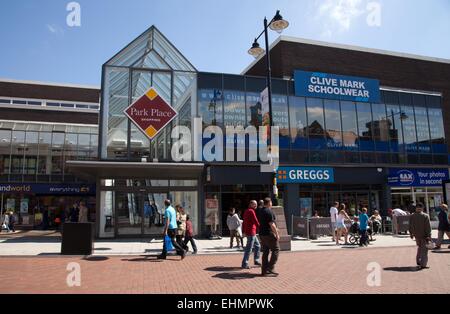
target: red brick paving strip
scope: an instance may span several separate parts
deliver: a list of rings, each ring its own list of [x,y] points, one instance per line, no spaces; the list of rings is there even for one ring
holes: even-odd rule
[[[273,294],[286,293],[290,294],[303,293],[450,293],[450,250],[443,250],[439,253],[430,253],[429,269],[417,272],[381,270],[381,287],[369,287],[365,281],[369,273],[366,269],[369,262],[378,262],[382,268],[402,268],[415,266],[415,247],[410,247],[396,248],[349,249],[309,252],[281,252],[277,270],[281,273],[278,278],[259,277],[260,269],[240,270],[241,255],[209,255],[187,256],[183,262],[177,256],[170,256],[166,261],[157,261],[154,256],[148,257],[143,256],[98,258],[94,261],[85,260],[81,257],[0,257],[0,282],[9,284],[0,284],[0,293],[159,293],[182,294],[201,293],[252,293]],[[68,287],[65,280],[69,273],[66,269],[68,262],[78,262],[81,267],[81,287]]]

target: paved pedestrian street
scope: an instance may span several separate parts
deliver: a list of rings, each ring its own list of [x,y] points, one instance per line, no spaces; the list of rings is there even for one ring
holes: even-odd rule
[[[260,277],[260,268],[254,267],[246,271],[240,268],[241,254],[220,254],[188,255],[182,262],[178,256],[169,256],[167,260],[157,260],[155,255],[71,257],[64,256],[0,257],[0,282],[9,284],[0,284],[0,293],[47,293],[51,294],[68,293],[123,293],[127,294],[146,293],[190,294],[226,293],[227,294],[251,293],[266,294],[343,293],[450,293],[450,249],[429,252],[429,269],[417,271],[415,263],[415,246],[387,248],[360,248],[355,246],[336,250],[305,251],[299,252],[282,252],[277,267],[279,277]]]

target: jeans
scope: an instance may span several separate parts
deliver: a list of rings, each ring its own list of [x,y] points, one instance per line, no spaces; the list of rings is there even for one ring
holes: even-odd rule
[[[234,238],[236,238],[237,247],[239,248],[241,244],[243,248],[243,240],[238,231],[236,230],[230,230],[230,248],[234,247],[233,246]]]
[[[274,235],[270,235],[266,236],[261,236],[262,249],[263,253],[262,258],[262,274],[266,274],[268,270],[269,271],[273,271],[279,256],[280,247],[279,242]],[[270,262],[268,257],[268,255],[269,257],[269,251],[271,251],[271,255]]]
[[[244,256],[242,262],[242,267],[244,267],[248,266],[248,262],[252,248],[254,252],[254,260],[255,262],[259,262],[260,252],[260,244],[258,239],[256,235],[253,236],[247,236],[247,240],[246,245],[244,251]]]
[[[191,245],[194,252],[195,253],[197,252],[197,248],[194,238],[189,236],[185,236],[184,241],[184,245],[187,249],[187,244],[189,241]]]
[[[180,246],[176,240],[176,229],[168,229],[167,234],[171,239],[172,244],[175,249],[177,253],[177,255],[179,255],[181,256],[185,254],[185,252],[181,246]],[[166,257],[167,253],[166,243],[164,239],[163,241],[163,250],[161,255],[162,257]]]
[[[426,247],[427,243],[427,240],[425,239],[416,239],[416,243],[418,247],[417,250],[416,261],[417,265],[424,267],[428,266],[427,265],[428,259],[428,248]]]
[[[438,230],[438,237],[436,242],[436,246],[439,247],[440,247],[444,239],[444,235],[445,233],[450,240],[450,231]]]

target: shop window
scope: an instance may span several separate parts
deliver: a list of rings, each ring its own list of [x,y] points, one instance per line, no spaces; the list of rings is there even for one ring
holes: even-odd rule
[[[223,126],[223,97],[221,89],[199,89],[198,94],[198,106],[199,114],[202,118],[203,128],[205,128],[211,125]]]
[[[333,100],[324,100],[325,116],[326,134],[327,146],[328,150],[341,150],[343,147],[343,136],[341,128],[341,121],[340,106],[339,101]]]
[[[405,151],[408,153],[417,153],[418,151],[417,141],[416,122],[412,100],[411,94],[403,93],[399,93],[399,99],[401,110],[402,110],[400,114],[402,119],[403,132],[404,140]]]
[[[443,116],[442,109],[438,108],[428,108],[429,123],[430,127],[431,140],[432,150],[434,154],[438,154],[447,153],[447,148],[444,129],[443,120]]]
[[[307,126],[308,124],[307,120],[306,103],[306,99],[302,97],[290,97],[289,100],[290,121],[290,125],[291,131],[290,130],[291,142],[291,146],[293,150],[308,150]]]
[[[273,125],[279,127],[279,145],[281,149],[289,149],[290,147],[289,119],[288,106],[287,101],[287,97],[283,95],[279,94],[274,94],[272,97],[273,119]]]
[[[389,121],[386,114],[386,107],[384,103],[373,103],[372,106],[373,120],[372,127],[372,131],[375,143],[375,147],[376,151],[387,152],[389,151],[389,143],[390,139],[389,134],[390,128]]]
[[[359,143],[357,121],[356,110],[355,103],[346,101],[343,101],[340,103],[341,107],[342,120],[343,140],[343,146],[346,151],[359,151]]]
[[[325,131],[324,112],[323,103],[322,99],[312,98],[307,98],[307,104],[308,122],[309,124],[307,128],[309,137],[309,146],[310,150],[326,150],[327,146],[325,138]]]
[[[360,147],[360,151],[374,151],[373,132],[374,124],[373,126],[372,120],[371,103],[356,103],[358,122],[358,131]]]
[[[224,123],[225,127],[228,126],[246,126],[245,116],[246,118],[245,111],[245,91],[238,91],[224,90]],[[216,106],[213,102],[211,106]]]

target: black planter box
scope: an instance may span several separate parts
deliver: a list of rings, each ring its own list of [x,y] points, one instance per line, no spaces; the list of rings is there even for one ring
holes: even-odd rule
[[[63,226],[62,234],[61,255],[92,255],[94,244],[94,229],[92,223],[65,223]]]

